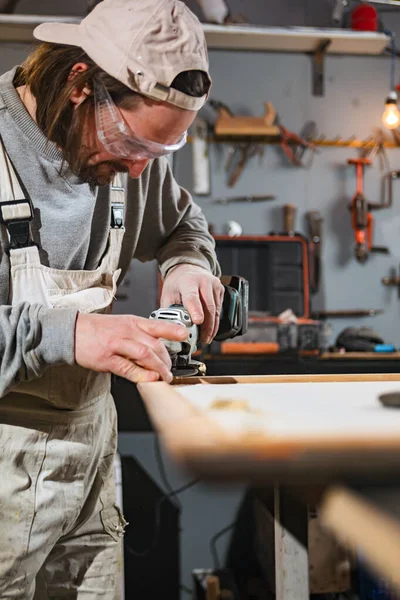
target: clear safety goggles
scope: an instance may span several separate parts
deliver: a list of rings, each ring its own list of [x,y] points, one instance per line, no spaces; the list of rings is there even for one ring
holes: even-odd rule
[[[103,83],[95,79],[94,84],[95,116],[97,132],[97,136],[107,151],[115,156],[131,160],[152,159],[167,155],[177,151],[184,146],[187,140],[187,132],[185,132],[177,143],[170,145],[161,144],[141,137],[133,132],[124,119]]]

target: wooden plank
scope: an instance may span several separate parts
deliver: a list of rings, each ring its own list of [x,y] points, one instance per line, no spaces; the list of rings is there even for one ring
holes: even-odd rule
[[[216,444],[223,444],[226,437],[224,431],[209,419],[203,411],[199,411],[182,396],[178,392],[175,388],[164,382],[156,382],[152,383],[139,383],[137,387],[142,398],[154,427],[162,436],[165,444],[178,460],[189,454],[209,451],[214,452]]]
[[[175,378],[172,384],[176,386],[182,385],[211,384],[235,384],[268,383],[286,383],[339,382],[357,382],[380,381],[400,381],[400,373],[384,373],[380,374],[330,374],[290,375],[241,376],[183,377]]]
[[[298,436],[296,432],[279,434],[259,428],[247,430],[243,428],[239,430],[227,428],[211,416],[211,412],[197,407],[184,396],[184,389],[181,394],[178,386],[172,386],[162,382],[138,384],[138,388],[155,428],[169,440],[175,452],[182,453],[196,453],[208,447],[216,455],[220,453],[261,452],[265,458],[284,459],[299,453],[310,452],[334,452],[355,451],[363,449],[370,450],[372,446],[376,450],[400,449],[400,438],[395,427],[389,436],[386,430],[383,436],[357,433],[352,436],[328,436],[326,430],[319,434],[314,431],[308,436]],[[283,383],[308,383],[313,382],[324,383],[351,382],[377,382],[400,381],[400,375],[387,376],[382,374],[372,376],[363,374],[358,377],[353,375],[343,375],[339,377],[325,376],[275,376],[264,378],[251,377],[237,378],[234,388],[238,391],[236,385],[260,383]],[[201,383],[208,379],[204,387],[204,395],[209,395],[208,389],[214,378],[204,378]],[[218,383],[226,383],[222,378],[217,378]],[[240,422],[241,418],[240,411],[237,415]],[[341,459],[340,453],[336,459]],[[276,418],[271,414],[270,419]],[[223,411],[216,411],[221,415]]]
[[[354,552],[360,551],[364,558],[371,568],[379,573],[394,587],[400,590],[400,525],[399,521],[385,514],[381,510],[353,492],[343,487],[334,487],[329,490],[323,499],[320,509],[320,516],[322,525],[335,535],[338,540]]]
[[[271,398],[274,408],[266,422],[264,416],[258,417],[254,412],[226,411],[227,418],[224,422],[224,411],[208,411],[196,406],[184,396],[185,390],[162,382],[138,384],[138,389],[155,428],[162,437],[163,443],[176,461],[200,477],[252,482],[280,480],[290,483],[299,481],[295,477],[306,477],[315,482],[327,481],[340,475],[361,476],[364,472],[379,478],[400,469],[400,437],[396,420],[390,419],[391,426],[387,429],[382,428],[390,415],[380,411],[379,404],[373,407],[370,398],[367,410],[361,410],[360,416],[368,421],[368,431],[357,429],[352,436],[350,425],[357,422],[357,390],[353,396],[356,406],[348,412],[352,417],[344,422],[344,431],[335,435],[335,425],[325,419],[323,428],[308,426],[304,430],[296,416],[292,415],[286,420],[284,411],[280,414],[276,412],[279,390],[275,389]],[[352,381],[400,381],[400,374],[380,375],[340,376],[339,380]],[[201,398],[200,390],[204,389],[204,396],[212,402],[218,387],[206,384],[198,387],[195,397]],[[332,382],[332,376],[312,376],[310,380],[328,383]],[[375,422],[374,413],[378,418],[381,427],[371,435],[371,424]],[[240,385],[236,382],[233,388],[240,397]],[[345,410],[346,405],[342,389],[341,404]],[[274,377],[268,378],[282,383],[282,377]],[[314,396],[322,393],[323,401],[323,391],[314,389]],[[255,378],[245,378],[246,383],[253,383]],[[314,423],[321,422],[321,410]],[[297,412],[301,406],[301,398],[298,398]],[[307,378],[301,377],[300,382],[307,382]],[[191,388],[185,386],[188,394]]]

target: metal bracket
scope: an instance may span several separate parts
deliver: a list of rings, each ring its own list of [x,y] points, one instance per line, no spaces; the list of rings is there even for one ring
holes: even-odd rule
[[[331,39],[326,39],[321,42],[315,52],[312,53],[313,65],[313,95],[318,97],[324,96],[325,84],[325,56],[327,50],[331,44]]]

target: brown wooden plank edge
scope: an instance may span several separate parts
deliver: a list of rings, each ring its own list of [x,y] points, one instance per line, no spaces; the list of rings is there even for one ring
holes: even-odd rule
[[[233,376],[178,377],[173,380],[172,385],[176,386],[183,385],[208,384],[230,384],[275,383],[310,383],[355,382],[386,381],[400,381],[400,373],[384,373],[370,374],[321,374],[299,375],[273,375]]]
[[[262,431],[239,435],[229,433],[212,420],[206,413],[194,407],[179,393],[179,389],[163,382],[137,384],[138,388],[155,429],[160,433],[166,446],[177,461],[188,464],[222,458],[232,462],[240,458],[259,463],[272,461],[284,464],[290,461],[308,461],[310,465],[322,455],[336,460],[338,464],[347,461],[350,454],[363,460],[363,456],[372,453],[382,453],[386,460],[392,455],[393,465],[400,466],[400,436],[387,436],[373,439],[369,436],[347,440],[339,437],[335,439],[325,437],[306,439],[302,438],[282,441],[271,438]],[[340,376],[342,381],[400,381],[400,375],[396,374],[391,378],[381,373],[377,376],[361,375],[359,379],[355,375]],[[338,381],[338,377],[324,376],[312,376],[312,381]],[[305,382],[310,381],[301,376],[301,381]],[[288,376],[298,381],[298,377]],[[276,380],[277,376],[267,377]]]

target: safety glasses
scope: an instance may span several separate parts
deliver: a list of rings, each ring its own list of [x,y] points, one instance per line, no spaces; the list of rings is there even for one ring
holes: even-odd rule
[[[170,145],[166,145],[145,139],[134,133],[128,125],[110,95],[103,83],[95,78],[94,83],[95,115],[97,132],[97,136],[107,151],[115,156],[131,160],[152,159],[167,155],[177,151],[184,146],[187,140],[187,133],[185,132],[182,137],[176,144]]]

